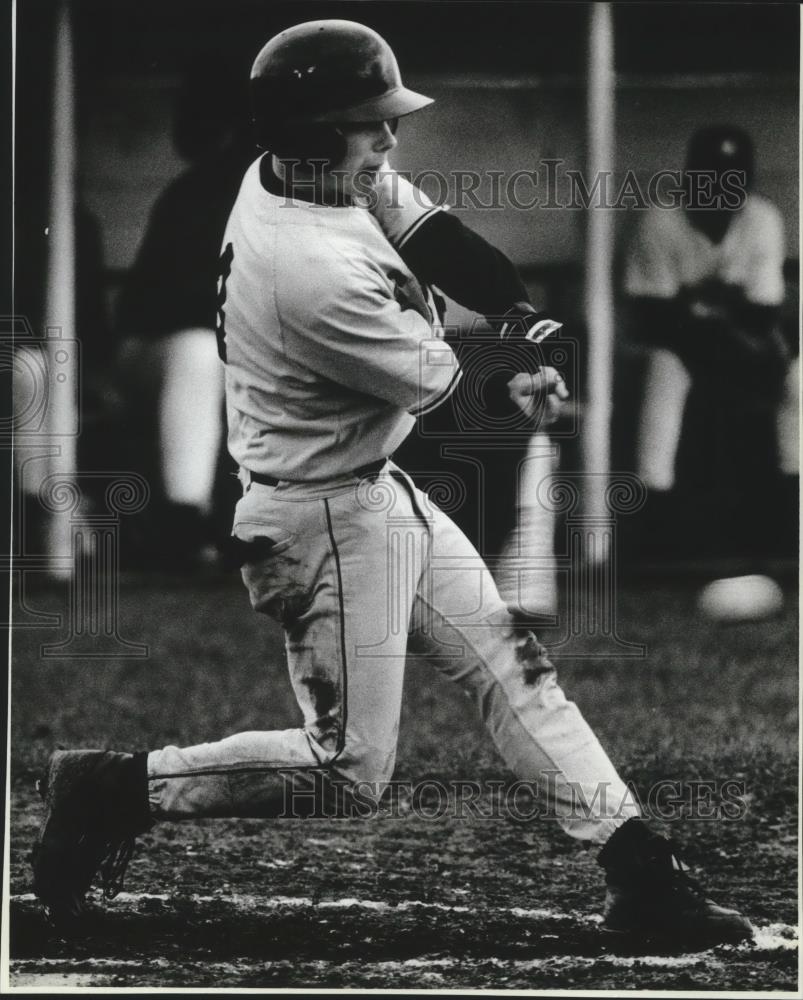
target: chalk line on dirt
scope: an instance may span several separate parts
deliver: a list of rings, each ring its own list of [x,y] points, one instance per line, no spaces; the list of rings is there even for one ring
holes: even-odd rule
[[[352,897],[316,900],[308,896],[265,896],[243,893],[224,895],[121,892],[109,906],[110,913],[115,907],[119,910],[155,903],[171,904],[179,901],[182,906],[189,902],[201,905],[218,904],[229,910],[239,910],[250,915],[261,912],[267,913],[285,908],[324,910],[353,910],[389,914],[412,911],[486,915],[499,914],[525,920],[569,921],[589,925],[601,925],[602,917],[598,914],[589,914],[571,910],[559,911],[547,908],[534,908],[487,906],[474,906],[417,900],[386,901]],[[798,928],[781,922],[757,926],[754,941],[744,947],[760,951],[791,950],[798,948]],[[11,903],[24,906],[39,906],[34,893],[11,895]]]
[[[491,966],[509,975],[518,975],[549,970],[594,968],[599,970],[621,968],[633,969],[650,968],[673,970],[704,967],[708,970],[722,969],[726,963],[711,951],[685,955],[648,955],[630,956],[612,955],[582,956],[574,954],[549,956],[529,959],[423,956],[401,960],[359,961],[360,979],[365,982],[391,975],[415,974],[419,979],[444,980],[453,972],[465,974],[474,968],[486,970]],[[67,959],[42,959],[12,963],[12,981],[14,986],[100,986],[108,977],[119,976],[122,971],[143,971],[143,961],[108,958],[86,959],[74,964]],[[347,974],[353,962],[333,962],[317,960],[290,963],[286,961],[204,962],[205,971],[230,976],[241,975],[249,969],[276,970],[291,966],[297,975],[304,967],[314,970],[323,976],[336,964],[340,975]],[[173,963],[166,959],[156,959],[148,962],[148,968],[163,970],[173,967]],[[73,972],[59,971],[59,965],[74,968]]]
[[[505,914],[522,919],[570,921],[597,925],[603,918],[597,914],[587,914],[572,910],[555,910],[544,908],[503,907],[493,906],[480,907],[418,900],[387,901],[346,897],[335,899],[317,899],[307,896],[264,896],[240,893],[226,895],[149,893],[120,892],[109,908],[158,902],[169,904],[175,900],[205,904],[215,903],[250,913],[257,911],[270,911],[284,908],[328,910],[353,909],[384,913],[405,912],[412,910],[449,912],[458,914],[493,913]],[[23,905],[38,904],[33,893],[11,896],[11,902]]]

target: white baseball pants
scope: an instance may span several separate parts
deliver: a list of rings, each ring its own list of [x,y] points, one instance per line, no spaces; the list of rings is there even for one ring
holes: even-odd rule
[[[668,349],[656,348],[649,351],[645,385],[637,438],[636,471],[650,490],[669,491],[675,486],[676,461],[680,443],[686,404],[692,384],[691,376],[680,358]]]
[[[391,462],[378,475],[360,480],[354,476],[317,484],[248,485],[236,509],[233,534],[264,549],[241,570],[253,607],[283,623],[291,681],[304,717],[303,728],[249,732],[189,748],[168,747],[148,754],[150,804],[155,818],[287,815],[286,775],[325,771],[350,784],[369,783],[380,795],[394,768],[406,656],[421,656],[469,693],[505,762],[519,778],[542,789],[552,813],[573,837],[600,844],[638,808],[590,728],[557,684],[555,671],[533,633],[517,631],[480,556],[459,529]]]

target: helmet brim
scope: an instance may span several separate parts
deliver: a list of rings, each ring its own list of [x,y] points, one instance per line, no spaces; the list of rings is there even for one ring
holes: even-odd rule
[[[336,109],[310,116],[309,120],[317,122],[335,123],[363,123],[387,120],[403,117],[434,103],[434,99],[400,86],[381,95],[343,109]]]

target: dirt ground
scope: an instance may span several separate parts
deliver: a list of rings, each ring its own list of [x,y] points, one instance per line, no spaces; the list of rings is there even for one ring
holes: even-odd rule
[[[210,739],[249,728],[295,725],[299,716],[284,674],[281,638],[269,623],[252,614],[236,580],[195,581],[141,578],[124,583],[120,600],[120,634],[148,645],[148,657],[137,660],[60,660],[42,656],[42,643],[59,641],[58,627],[16,629],[12,692],[11,987],[283,987],[421,989],[795,990],[797,986],[797,626],[795,596],[790,593],[782,619],[718,630],[695,617],[690,587],[629,588],[620,597],[620,629],[628,639],[648,646],[644,660],[564,657],[559,666],[563,686],[580,706],[625,776],[644,789],[663,779],[733,781],[739,784],[739,815],[717,821],[686,818],[666,825],[686,847],[685,857],[715,897],[748,913],[758,930],[754,944],[696,952],[639,954],[631,941],[612,938],[599,927],[604,887],[595,860],[548,822],[492,818],[490,791],[479,803],[481,816],[424,815],[422,809],[359,820],[215,820],[159,825],[140,839],[122,894],[110,902],[94,895],[95,912],[71,938],[58,935],[45,922],[32,894],[27,856],[42,812],[32,783],[54,746],[111,746],[127,750]],[[422,664],[408,665],[397,774],[400,779],[511,781],[463,696]],[[56,587],[31,591],[24,600],[28,612],[64,613],[66,593]]]

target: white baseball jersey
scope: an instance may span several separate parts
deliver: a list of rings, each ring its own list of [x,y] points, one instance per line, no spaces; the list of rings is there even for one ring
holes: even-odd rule
[[[261,185],[258,160],[247,171],[223,238],[224,268],[219,287],[221,349],[225,357],[229,450],[236,461],[248,470],[292,481],[326,480],[391,454],[408,435],[418,414],[438,403],[452,391],[460,372],[452,349],[437,336],[424,292],[366,208],[323,206],[272,194]],[[399,226],[405,222],[399,210],[395,217]],[[389,203],[389,220],[395,210]]]
[[[385,235],[395,248],[400,249],[429,217],[439,211],[446,210],[448,206],[434,205],[425,193],[392,168],[386,160],[380,173],[372,196],[368,201],[368,207],[379,223]]]
[[[777,208],[765,198],[750,193],[742,210],[735,215],[722,241],[718,245],[691,225],[683,209],[662,209],[655,206],[642,216],[636,236],[629,249],[626,266],[625,289],[630,296],[672,298],[683,288],[691,288],[712,279],[743,289],[746,299],[754,304],[774,306],[782,303],[784,295],[783,273],[784,245],[782,218]]]

